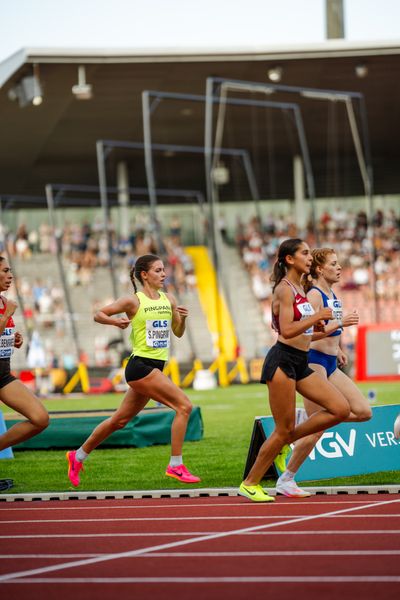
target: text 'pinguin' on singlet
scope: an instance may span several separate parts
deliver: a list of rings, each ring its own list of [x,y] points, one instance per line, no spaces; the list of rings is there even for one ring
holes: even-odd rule
[[[0,336],[0,359],[10,359],[12,355],[14,350],[15,332],[15,325],[12,316],[10,316],[7,321],[6,327],[3,331]],[[0,307],[0,315],[4,315],[6,308],[3,298],[2,299],[3,307]]]
[[[159,291],[159,299],[151,299],[142,292],[136,292],[140,304],[137,312],[131,321],[132,329],[130,336],[130,340],[132,344],[132,355],[139,356],[160,360],[167,361],[169,352],[172,315],[172,310],[170,301],[164,292]]]
[[[282,281],[289,285],[294,295],[293,306],[294,321],[300,321],[311,316],[315,314],[315,312],[312,306],[306,297],[299,293],[295,287],[288,279],[284,278]],[[275,315],[271,307],[272,313],[272,328],[280,334],[279,315]],[[314,327],[312,326],[302,333],[302,335],[313,335]]]
[[[323,302],[323,306],[332,309],[333,318],[337,320],[342,320],[343,316],[342,302],[338,299],[332,289],[331,292],[334,298],[331,298],[317,286],[313,286],[309,289],[315,289],[321,294]],[[343,328],[341,327],[336,330],[328,335],[327,337],[334,337],[342,334]],[[325,323],[330,322],[326,320]]]

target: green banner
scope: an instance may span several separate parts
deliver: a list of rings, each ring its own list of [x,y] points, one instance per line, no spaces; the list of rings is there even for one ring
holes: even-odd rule
[[[358,475],[382,471],[400,470],[400,440],[395,439],[393,428],[395,419],[400,412],[400,405],[388,405],[372,408],[373,416],[369,421],[358,423],[342,423],[325,432],[299,470],[297,476],[297,480],[318,480],[344,476]],[[272,417],[260,417],[260,422],[266,438],[271,434],[274,428],[274,422]]]

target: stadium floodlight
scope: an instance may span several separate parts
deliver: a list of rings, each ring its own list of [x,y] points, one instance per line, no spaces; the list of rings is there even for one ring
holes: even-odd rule
[[[275,82],[280,82],[282,78],[283,73],[283,69],[279,66],[276,66],[269,69],[268,68],[267,74],[270,81]]]
[[[93,95],[92,88],[91,84],[86,83],[86,75],[85,66],[81,65],[78,68],[78,83],[72,87],[72,92],[78,100],[87,100],[91,99]]]
[[[20,108],[23,108],[29,105],[39,106],[43,100],[43,93],[39,77],[38,65],[34,64],[33,67],[33,74],[24,77],[13,87],[9,90],[8,94],[9,100],[18,100]]]
[[[364,64],[358,64],[357,66],[356,64],[355,70],[356,76],[359,78],[363,78],[367,77],[368,73],[368,66]]]

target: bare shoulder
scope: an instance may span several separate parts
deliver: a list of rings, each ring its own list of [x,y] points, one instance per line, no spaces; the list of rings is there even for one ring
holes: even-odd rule
[[[308,300],[314,305],[322,304],[322,298],[321,294],[317,289],[313,288],[308,291],[307,296]]]
[[[289,285],[281,281],[276,287],[274,291],[274,295],[277,300],[286,300],[290,299],[290,301],[293,297],[293,293]]]

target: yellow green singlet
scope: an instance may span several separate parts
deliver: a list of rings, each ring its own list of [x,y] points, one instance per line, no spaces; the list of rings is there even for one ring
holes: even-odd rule
[[[130,335],[130,339],[132,346],[132,355],[167,361],[169,352],[172,315],[172,308],[169,300],[164,292],[159,291],[159,299],[155,300],[148,297],[142,292],[136,293],[140,303],[137,313],[131,320],[132,330]]]

